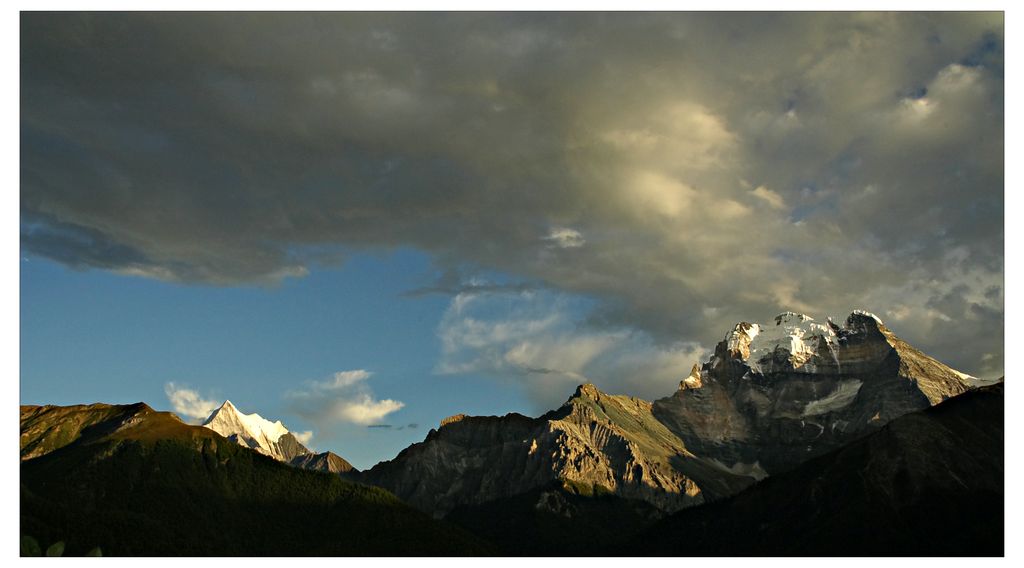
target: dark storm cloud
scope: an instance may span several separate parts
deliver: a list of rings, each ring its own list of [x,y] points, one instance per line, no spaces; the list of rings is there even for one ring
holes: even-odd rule
[[[766,321],[783,308],[841,317],[853,306],[876,310],[895,330],[928,350],[962,345],[946,359],[970,372],[1002,371],[1002,296],[986,293],[1003,282],[1003,34],[1001,14],[790,14],[92,14],[23,14],[22,19],[21,191],[24,249],[78,267],[89,266],[177,281],[230,285],[280,281],[363,248],[411,245],[432,254],[440,270],[465,275],[479,269],[505,272],[524,282],[599,299],[592,326],[634,326],[665,342],[688,340],[710,345],[737,319]],[[440,282],[423,290],[459,293],[465,282]]]
[[[417,429],[419,425],[415,423],[409,423],[411,424],[395,426],[391,424],[380,424],[368,425],[367,428],[374,429],[393,429],[397,430],[412,429]]]
[[[435,294],[449,295],[453,296],[464,293],[477,293],[492,294],[525,292],[541,288],[538,284],[525,282],[495,283],[474,278],[472,274],[467,274],[458,267],[450,267],[439,275],[435,281],[429,285],[407,291],[403,295],[407,297],[418,297]]]
[[[35,254],[53,259],[77,269],[93,267],[123,269],[127,267],[151,266],[151,263],[142,252],[113,241],[100,231],[94,229],[60,221],[45,215],[23,214],[21,240],[26,251]]]

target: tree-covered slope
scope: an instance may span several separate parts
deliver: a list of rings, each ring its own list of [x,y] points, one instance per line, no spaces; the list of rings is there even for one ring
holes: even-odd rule
[[[487,553],[488,549],[468,533],[415,511],[384,490],[345,481],[337,475],[297,469],[240,446],[207,429],[184,424],[170,413],[159,413],[142,404],[127,406],[79,407],[74,411],[51,411],[55,423],[69,419],[92,424],[81,429],[73,439],[38,457],[21,462],[21,532],[44,542],[66,541],[68,554],[82,554],[99,545],[105,555],[447,555]],[[46,419],[33,414],[37,431]],[[101,412],[102,417],[80,415]]]
[[[619,547],[664,516],[664,512],[643,500],[622,498],[599,486],[585,486],[579,483],[564,480],[520,494],[476,505],[465,505],[457,507],[446,516],[445,520],[460,526],[497,546],[500,554],[510,556],[603,556]]]

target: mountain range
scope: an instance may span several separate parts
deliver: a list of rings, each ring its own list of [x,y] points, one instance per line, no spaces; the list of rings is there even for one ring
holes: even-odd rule
[[[318,517],[357,506],[375,527],[399,518],[426,540],[390,551],[386,536],[360,541],[363,552],[433,554],[445,546],[450,554],[634,555],[811,554],[1002,554],[1002,389],[948,367],[901,340],[876,315],[855,310],[841,324],[787,311],[766,324],[741,322],[729,330],[707,361],[694,365],[674,394],[652,401],[603,392],[591,383],[580,385],[562,406],[535,418],[513,413],[502,416],[452,416],[395,457],[360,473],[336,453],[313,453],[280,423],[242,412],[227,400],[199,428],[144,406],[21,407],[23,533],[50,536],[69,526],[82,527],[81,549],[107,545],[114,528],[125,529],[126,518],[150,518],[151,493],[166,490],[168,471],[187,481],[175,491],[183,499],[213,499],[223,511],[238,506],[254,517],[270,503],[291,503],[316,513],[297,522],[349,527]],[[305,552],[355,550],[295,536],[289,545],[263,543],[252,549],[290,555],[301,542]],[[114,552],[168,554],[171,543],[202,523],[153,548],[115,539]],[[45,507],[55,499],[71,501],[61,516]],[[83,526],[95,514],[112,515],[113,522]],[[238,550],[238,542],[219,542],[208,550]],[[200,509],[187,507],[175,517],[185,520]],[[141,500],[115,500],[125,490]],[[803,535],[815,535],[815,541],[798,545]],[[252,487],[253,479],[274,480]],[[972,526],[957,526],[958,515]]]
[[[707,362],[694,367],[673,395],[651,402],[602,392],[591,384],[581,385],[562,407],[534,419],[511,413],[503,417],[450,417],[420,443],[360,474],[358,480],[388,489],[411,504],[440,518],[457,506],[483,503],[563,481],[626,498],[644,500],[666,514],[733,495],[767,476],[782,472],[879,429],[894,418],[931,406],[970,390],[975,379],[952,369],[901,341],[875,315],[857,310],[841,326],[829,320],[822,324],[805,315],[786,312],[767,325],[740,322],[727,334]]]
[[[21,467],[21,532],[43,543],[64,542],[67,555],[81,555],[99,546],[105,556],[228,556],[439,555],[489,554],[491,546],[461,529],[439,521],[409,507],[384,490],[346,481],[338,475],[295,468],[229,439],[208,428],[186,424],[169,412],[158,412],[143,403],[129,405],[21,406],[23,459]]]

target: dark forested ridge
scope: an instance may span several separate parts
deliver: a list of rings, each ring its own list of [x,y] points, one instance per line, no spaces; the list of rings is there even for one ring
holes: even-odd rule
[[[144,405],[101,408],[75,407],[77,411],[54,411],[54,420],[65,421],[77,414],[101,411],[103,419],[91,420],[78,415],[78,422],[92,422],[74,435],[65,435],[48,453],[23,461],[21,468],[21,532],[44,543],[66,541],[68,555],[83,554],[99,545],[105,555],[451,555],[488,553],[491,549],[467,533],[412,509],[386,491],[342,480],[338,475],[297,469],[242,447],[207,429],[184,424],[168,413],[158,413]],[[60,423],[47,424],[37,416],[34,430],[43,440]],[[28,407],[29,413],[39,409],[55,407]]]
[[[1004,539],[1004,402],[1002,383],[962,394],[932,408],[900,417],[877,432],[838,450],[804,464],[791,471],[768,478],[734,497],[683,511],[661,521],[618,553],[652,555],[861,556],[1002,556]]]
[[[599,487],[584,487],[566,480],[546,487],[533,490],[511,497],[476,505],[459,506],[444,518],[493,543],[503,556],[584,556],[603,555],[620,547],[664,516],[664,512],[642,500],[623,498]]]

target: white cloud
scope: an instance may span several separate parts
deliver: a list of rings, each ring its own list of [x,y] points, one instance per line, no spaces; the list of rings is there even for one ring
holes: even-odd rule
[[[353,370],[336,372],[331,379],[327,381],[315,383],[316,388],[326,390],[339,390],[344,389],[369,378],[373,374],[361,368],[357,370]]]
[[[389,399],[375,400],[370,394],[361,393],[349,400],[336,400],[333,406],[333,414],[343,420],[357,424],[366,425],[375,424],[389,414],[399,410],[405,406],[402,402]]]
[[[294,437],[304,446],[309,447],[312,441],[313,433],[310,429],[306,431],[298,432],[291,432]]]
[[[624,393],[654,399],[672,394],[692,365],[705,357],[704,351],[696,344],[655,345],[647,334],[631,329],[592,329],[582,323],[587,308],[562,296],[546,292],[494,293],[467,292],[454,297],[437,330],[442,343],[441,357],[435,369],[438,374],[476,374],[494,379],[520,381],[541,411],[555,407],[568,396],[576,385],[589,381],[612,393]]]
[[[785,209],[785,203],[781,195],[762,185],[755,188],[752,192],[753,195],[766,203],[771,207],[775,209]]]
[[[304,388],[290,391],[285,395],[291,402],[291,407],[294,412],[324,427],[336,422],[345,422],[362,425],[376,424],[386,416],[403,408],[405,404],[400,401],[389,399],[377,400],[366,382],[372,376],[372,372],[362,369],[335,372],[329,379],[321,381],[308,381]]]
[[[197,391],[184,386],[180,386],[173,382],[167,382],[164,389],[172,408],[174,412],[187,418],[200,421],[205,419],[221,404],[216,401],[203,398]]]
[[[569,228],[553,228],[549,234],[543,239],[551,242],[553,246],[560,248],[575,248],[582,247],[586,242],[582,234],[577,230]]]

